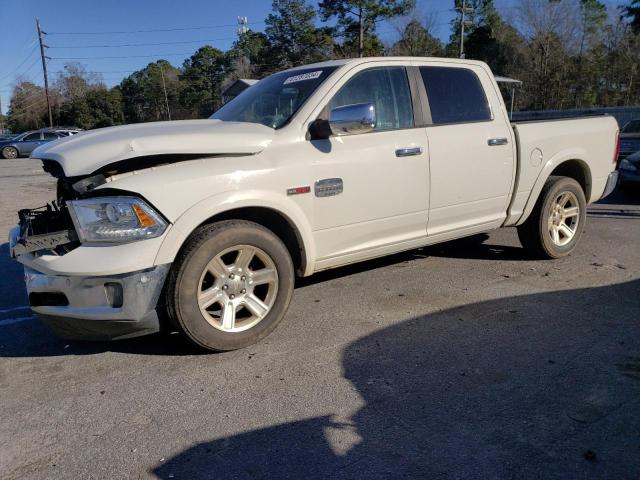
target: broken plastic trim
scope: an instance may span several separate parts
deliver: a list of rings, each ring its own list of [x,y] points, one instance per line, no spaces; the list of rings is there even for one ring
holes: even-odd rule
[[[12,255],[18,255],[43,250],[49,250],[61,255],[74,248],[78,243],[78,238],[72,224],[66,206],[59,206],[55,201],[43,207],[32,209],[23,209],[19,211],[19,229],[11,243]]]
[[[99,174],[97,175],[91,176],[78,181],[72,184],[72,189],[79,193],[82,194],[89,192],[93,190],[99,186],[106,183],[106,179],[104,175]]]

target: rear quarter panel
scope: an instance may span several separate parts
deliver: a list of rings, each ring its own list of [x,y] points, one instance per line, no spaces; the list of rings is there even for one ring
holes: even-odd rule
[[[569,160],[576,160],[582,164],[588,172],[587,189],[587,203],[595,202],[602,197],[609,173],[615,169],[614,158],[618,125],[614,117],[598,117],[518,123],[513,125],[518,147],[518,172],[514,194],[505,225],[514,225],[523,223],[531,212],[546,181],[556,167]]]

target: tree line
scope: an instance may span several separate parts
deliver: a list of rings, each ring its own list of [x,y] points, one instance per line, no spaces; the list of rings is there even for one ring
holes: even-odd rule
[[[462,30],[459,19],[452,20],[449,39],[445,43],[434,35],[435,17],[415,10],[415,0],[322,0],[315,8],[302,0],[273,0],[272,11],[266,18],[264,33],[250,30],[241,34],[228,51],[224,52],[210,45],[200,47],[178,67],[161,58],[125,78],[117,85],[108,89],[99,75],[88,72],[81,64],[67,64],[55,80],[50,93],[55,124],[88,129],[127,123],[207,117],[221,105],[221,92],[237,78],[261,78],[279,70],[324,60],[359,56],[404,55],[414,56],[459,57]],[[516,110],[562,109],[640,104],[640,0],[630,0],[612,14],[600,0],[524,0],[501,16],[493,0],[466,0],[464,46],[465,57],[487,62],[495,73],[519,79],[523,82],[516,97]],[[47,117],[43,88],[31,82],[18,80],[12,92],[7,118],[10,129],[20,131],[45,126]],[[385,44],[380,38],[377,27],[384,20],[398,31],[399,40]],[[452,7],[461,12],[462,0],[454,0]]]

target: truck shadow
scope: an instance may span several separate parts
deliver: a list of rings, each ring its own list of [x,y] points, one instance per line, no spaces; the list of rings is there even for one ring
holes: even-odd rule
[[[113,351],[143,355],[186,355],[211,354],[192,345],[180,335],[170,335],[160,334],[134,339],[111,342],[90,342],[70,341],[56,337],[34,317],[28,306],[28,301],[24,286],[22,266],[9,257],[8,244],[0,244],[0,266],[3,276],[0,280],[0,356],[15,357],[71,355],[89,355],[107,351]],[[500,260],[509,259],[526,259],[526,252],[521,248],[482,244],[489,236],[485,234],[428,247],[422,248],[351,265],[319,273],[307,278],[297,278],[295,288],[299,288],[392,265],[433,256]]]
[[[0,311],[19,311],[20,308],[28,304],[26,292],[24,286],[23,273],[23,269],[21,265],[9,256],[8,242],[0,245],[0,271],[2,275],[0,279]]]
[[[349,344],[340,355],[344,376],[358,392],[363,405],[348,419],[326,413],[195,444],[154,467],[150,472],[162,479],[177,478],[204,479],[449,478],[632,478],[640,469],[640,455],[628,442],[640,428],[640,417],[635,415],[640,387],[636,371],[640,350],[640,279],[621,284],[512,297],[467,305],[415,318],[380,330]],[[343,411],[338,388],[333,412]]]
[[[455,258],[481,260],[492,260],[529,261],[535,259],[521,247],[483,243],[491,237],[484,233],[468,237],[412,250],[346,266],[320,272],[309,277],[299,278],[295,281],[298,288],[352,275],[405,262],[432,257]]]
[[[108,351],[144,355],[189,355],[212,354],[194,346],[183,337],[179,335],[158,334],[139,338],[109,342],[90,342],[72,341],[58,338],[37,320],[27,306],[28,302],[23,281],[22,266],[8,256],[8,244],[0,244],[0,268],[4,274],[0,282],[0,329],[0,356],[11,357],[74,355],[90,355]],[[482,234],[405,252],[318,273],[310,277],[296,279],[296,289],[323,282],[397,264],[426,258],[431,256],[438,257],[495,260],[530,260],[528,253],[522,248],[503,245],[485,244],[490,235]]]

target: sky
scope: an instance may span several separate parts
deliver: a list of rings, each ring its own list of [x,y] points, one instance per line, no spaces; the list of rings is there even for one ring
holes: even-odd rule
[[[0,77],[0,97],[2,104],[2,113],[6,113],[12,87],[18,79],[30,80],[39,85],[43,85],[43,76],[34,18],[39,17],[43,31],[47,32],[44,43],[50,47],[46,52],[50,79],[55,79],[66,63],[75,62],[82,64],[89,72],[98,72],[108,86],[113,86],[130,73],[160,58],[164,58],[178,66],[201,45],[210,44],[222,50],[228,49],[237,37],[237,16],[247,16],[251,30],[264,30],[264,20],[271,10],[271,0],[61,0],[0,0]],[[417,13],[424,18],[428,17],[434,33],[443,40],[448,39],[450,22],[454,17],[453,0],[417,0]],[[392,41],[398,38],[397,26],[388,22],[379,25],[378,32],[384,41]],[[507,16],[517,10],[519,1],[515,0],[496,0],[497,8]],[[607,0],[608,4],[613,5],[623,1]],[[316,1],[307,1],[314,6]]]

